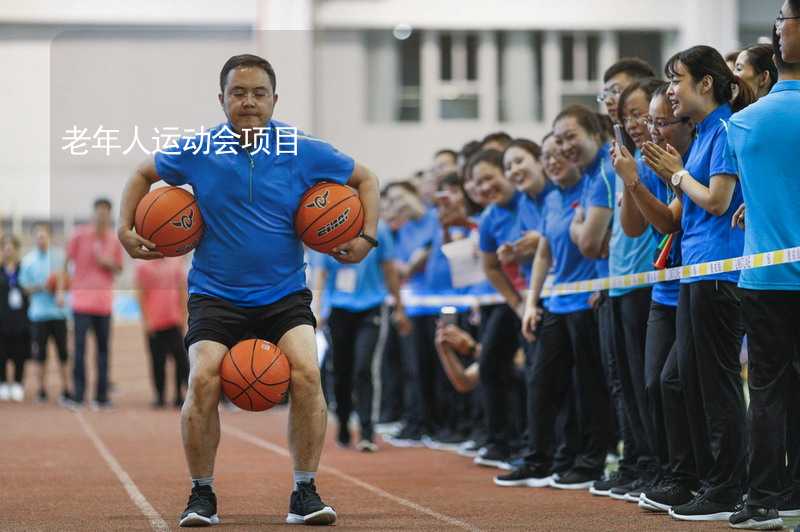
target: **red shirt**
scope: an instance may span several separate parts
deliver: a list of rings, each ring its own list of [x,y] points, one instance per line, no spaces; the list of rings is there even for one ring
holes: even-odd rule
[[[67,255],[74,267],[70,283],[73,312],[104,316],[110,316],[112,312],[114,273],[103,267],[98,263],[98,257],[103,257],[112,260],[118,267],[122,267],[123,249],[113,230],[109,229],[99,235],[93,225],[84,225],[76,230],[69,242],[67,249]]]
[[[144,261],[137,261],[135,274],[137,286],[140,292],[140,299],[141,309],[148,333],[185,325],[185,301],[187,274],[183,258],[179,257],[169,257],[163,259]]]

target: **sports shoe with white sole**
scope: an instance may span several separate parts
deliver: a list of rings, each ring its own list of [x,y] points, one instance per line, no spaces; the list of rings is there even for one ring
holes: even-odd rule
[[[220,522],[217,513],[217,502],[215,494],[210,486],[198,486],[192,488],[191,494],[188,501],[186,510],[181,515],[179,522],[179,527],[206,527],[218,524]]]
[[[589,490],[596,481],[599,480],[599,475],[593,476],[577,471],[570,470],[562,474],[554,475],[552,476],[549,486],[559,489],[572,490]]]
[[[527,465],[523,465],[515,469],[507,474],[494,477],[494,483],[499,486],[506,487],[544,487],[548,486],[553,475],[548,471],[544,471]]]
[[[317,492],[313,478],[308,482],[297,482],[297,488],[292,494],[290,500],[290,506],[286,521],[287,524],[319,525],[330,525],[335,523],[337,516],[335,510],[323,502]]]

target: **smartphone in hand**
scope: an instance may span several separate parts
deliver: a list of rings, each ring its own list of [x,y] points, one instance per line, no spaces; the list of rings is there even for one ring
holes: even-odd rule
[[[448,325],[455,325],[457,320],[457,308],[453,306],[443,306],[440,311],[440,321],[443,326]]]
[[[613,129],[614,127],[614,132],[615,138],[617,145],[621,148],[624,144],[624,136],[622,126],[619,124],[614,124]]]

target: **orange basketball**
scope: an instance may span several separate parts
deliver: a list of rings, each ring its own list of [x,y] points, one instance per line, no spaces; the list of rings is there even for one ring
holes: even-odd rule
[[[350,187],[329,182],[322,182],[309,189],[303,197],[295,215],[295,230],[300,239],[309,247],[321,253],[328,253],[336,247],[349,241],[358,236],[363,228],[364,218],[363,208],[357,192]]]
[[[224,355],[220,367],[220,374],[223,393],[239,408],[250,411],[264,411],[282,402],[286,397],[290,381],[290,367],[288,359],[277,346],[264,340],[256,339],[248,339],[238,343]]]
[[[135,227],[137,234],[157,245],[156,250],[167,256],[178,256],[186,254],[197,246],[202,236],[204,223],[195,199],[191,193],[179,187],[162,187],[151,191],[141,199],[135,213]]]

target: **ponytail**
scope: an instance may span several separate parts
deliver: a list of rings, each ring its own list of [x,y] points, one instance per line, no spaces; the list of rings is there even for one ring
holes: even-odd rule
[[[730,102],[733,112],[735,113],[740,111],[756,101],[755,95],[751,87],[738,76],[734,76],[731,86],[731,93],[732,98]],[[733,86],[736,86],[735,97],[733,96],[734,92]]]

